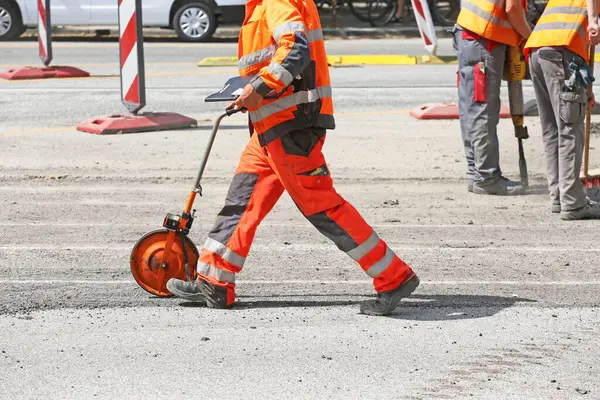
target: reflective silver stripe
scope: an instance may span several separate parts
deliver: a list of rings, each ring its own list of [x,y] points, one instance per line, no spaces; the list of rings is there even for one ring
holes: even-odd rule
[[[208,237],[203,247],[221,256],[223,259],[240,268],[242,268],[245,261],[245,258],[237,254],[226,247],[226,246],[215,240]]]
[[[350,257],[356,261],[360,260],[362,258],[375,248],[378,244],[380,240],[376,232],[373,232],[371,236],[364,242],[355,248],[347,252]]]
[[[204,263],[198,263],[197,270],[198,273],[209,277],[215,278],[217,281],[222,282],[235,283],[235,274],[231,272],[220,269]]]
[[[274,44],[244,56],[238,60],[238,69],[245,69],[259,63],[269,60],[275,55],[277,48]],[[323,34],[322,29],[318,28],[307,32],[307,35],[309,43],[315,42],[319,40],[323,40]]]
[[[272,74],[279,79],[286,85],[290,84],[293,80],[294,79],[290,72],[285,69],[281,64],[275,62],[271,62],[267,69]]]
[[[542,23],[535,26],[534,32],[541,32],[547,30],[575,30],[582,38],[586,44],[587,48],[587,43],[585,38],[587,37],[584,31],[581,23],[577,22],[552,22],[548,23]]]
[[[463,7],[473,13],[487,21],[493,24],[503,28],[513,28],[509,21],[500,18],[480,8],[476,5],[472,3],[467,0],[463,3]]]
[[[301,31],[305,31],[306,29],[305,25],[300,22],[286,22],[279,25],[274,29],[273,33],[273,37],[277,43],[278,43],[282,35],[291,32]]]
[[[557,6],[546,10],[543,12],[543,16],[555,14],[564,14],[583,15],[587,15],[587,11],[586,8],[579,7],[561,6]]]
[[[369,276],[375,278],[385,271],[386,268],[391,264],[393,260],[395,255],[393,251],[387,246],[385,256],[368,269],[366,272]]]
[[[307,36],[309,44],[310,43],[315,42],[319,40],[323,40],[323,33],[321,28],[311,30],[307,31]]]
[[[332,93],[330,86],[324,86],[308,91],[301,91],[267,104],[255,111],[249,113],[253,123],[256,123],[274,114],[299,104],[314,102],[322,98],[331,97]]]
[[[272,58],[276,51],[276,46],[272,45],[256,51],[247,55],[246,55],[239,59],[238,64],[238,69],[244,69],[256,64],[262,62],[269,60]]]
[[[575,30],[581,28],[581,24],[577,22],[551,22],[549,23],[543,23],[536,25],[535,31],[554,30]]]

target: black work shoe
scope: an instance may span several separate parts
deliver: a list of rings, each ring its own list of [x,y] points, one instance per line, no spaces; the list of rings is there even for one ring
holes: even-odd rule
[[[389,291],[378,293],[376,299],[363,301],[360,306],[360,310],[363,314],[380,316],[387,315],[394,311],[401,299],[408,296],[418,287],[420,282],[419,279],[413,271],[406,280],[401,283],[397,288]]]
[[[600,219],[600,204],[596,203],[591,203],[588,201],[585,206],[575,210],[561,210],[560,215],[561,220],[573,220],[596,219]]]
[[[167,289],[176,296],[190,301],[197,302],[206,302],[204,295],[201,292],[198,284],[196,280],[191,281],[187,281],[174,278],[170,278],[166,285]]]
[[[167,289],[176,296],[180,298],[194,302],[200,302],[205,303],[208,307],[221,309],[230,307],[232,305],[227,305],[227,288],[214,285],[207,282],[199,278],[196,280],[190,282],[174,278],[171,278],[167,283]]]

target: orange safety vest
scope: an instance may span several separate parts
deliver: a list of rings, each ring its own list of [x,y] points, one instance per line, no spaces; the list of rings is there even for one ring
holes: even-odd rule
[[[517,47],[521,42],[521,38],[508,19],[505,9],[505,0],[463,0],[462,7],[457,20],[458,25],[487,39]],[[523,9],[527,10],[527,0],[522,0]]]
[[[238,68],[241,76],[258,75],[250,84],[263,96],[272,91],[282,94],[276,99],[265,98],[258,108],[253,108],[248,110],[252,127],[259,136],[259,141],[263,146],[290,131],[312,127],[328,129],[335,129],[329,71],[318,9],[313,0],[249,0],[246,4],[246,16],[240,32],[238,47]]]
[[[588,59],[587,17],[587,9],[586,0],[550,0],[536,25],[525,46],[525,53],[528,57],[531,49],[548,46],[564,46],[586,60]]]

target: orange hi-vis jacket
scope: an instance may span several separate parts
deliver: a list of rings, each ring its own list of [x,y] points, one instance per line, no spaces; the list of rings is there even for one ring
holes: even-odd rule
[[[513,46],[517,46],[521,43],[521,38],[508,19],[505,9],[505,0],[463,0],[462,7],[457,20],[457,24],[464,28],[485,38],[493,41]],[[527,0],[522,0],[523,9],[527,10]]]
[[[253,129],[259,136],[260,144],[264,146],[287,132],[310,127],[314,128],[335,129],[329,71],[318,10],[313,0],[249,0],[246,4],[246,17],[240,32],[238,50],[238,67],[241,76],[257,75],[251,82],[256,91],[263,96],[273,91],[281,95],[275,99],[264,99],[258,108],[248,110]]]
[[[586,0],[550,0],[536,25],[525,46],[525,53],[528,57],[531,49],[549,46],[562,46],[566,47],[586,60],[588,59],[587,18]]]

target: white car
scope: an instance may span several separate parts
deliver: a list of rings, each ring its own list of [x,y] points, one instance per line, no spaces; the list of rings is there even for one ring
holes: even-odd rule
[[[142,0],[142,10],[143,26],[150,27],[170,28],[175,30],[180,39],[187,41],[195,41],[200,42],[210,39],[214,33],[219,23],[243,23],[245,8],[245,0]],[[118,0],[51,0],[51,22],[53,26],[77,25],[100,26],[113,26],[118,25]],[[38,20],[37,5],[37,0],[0,0],[0,40],[11,40],[17,38],[29,27],[37,27]]]

